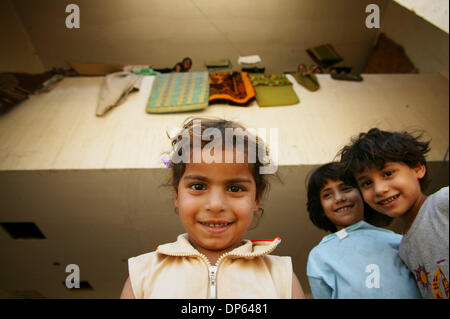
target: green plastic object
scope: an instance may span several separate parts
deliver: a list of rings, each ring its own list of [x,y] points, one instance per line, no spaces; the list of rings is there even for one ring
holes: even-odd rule
[[[149,76],[157,75],[160,73],[150,68],[142,68],[140,69],[133,69],[132,68],[131,73],[139,75],[151,75]]]

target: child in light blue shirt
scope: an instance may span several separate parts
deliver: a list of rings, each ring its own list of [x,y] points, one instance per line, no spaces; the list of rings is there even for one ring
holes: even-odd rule
[[[308,201],[307,206],[310,218],[314,225],[331,233],[323,238],[319,244],[311,250],[308,258],[307,269],[307,274],[313,297],[330,299],[347,298],[359,299],[408,298],[422,298],[411,272],[397,255],[402,236],[389,230],[377,227],[371,224],[386,225],[389,220],[373,210],[363,202],[361,194],[351,178],[341,176],[338,163],[329,163],[320,167],[312,173],[308,181]]]

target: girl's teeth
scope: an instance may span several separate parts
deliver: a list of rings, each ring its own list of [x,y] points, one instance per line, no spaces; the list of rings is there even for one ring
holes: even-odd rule
[[[227,226],[229,223],[220,224],[206,223],[201,223],[209,227],[215,228],[219,228]]]
[[[344,208],[339,208],[336,212],[338,213],[349,210],[351,208],[347,207],[342,207]]]

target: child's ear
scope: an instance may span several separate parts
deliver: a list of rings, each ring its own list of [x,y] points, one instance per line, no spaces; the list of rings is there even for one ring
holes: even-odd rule
[[[174,188],[174,202],[175,208],[179,208],[178,199],[178,193],[177,188]]]
[[[258,212],[257,211],[259,210],[260,200],[261,199],[256,199],[255,202],[254,211]]]
[[[426,172],[426,168],[424,164],[419,163],[414,169],[416,176],[418,179],[422,179],[425,176]]]

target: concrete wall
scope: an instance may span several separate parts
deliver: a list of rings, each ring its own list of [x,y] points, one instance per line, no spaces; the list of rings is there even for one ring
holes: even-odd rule
[[[238,55],[259,54],[268,72],[281,72],[295,69],[299,63],[313,64],[305,50],[309,47],[328,42],[333,44],[345,60],[340,64],[351,65],[357,71],[361,71],[366,63],[379,32],[384,32],[403,47],[421,73],[441,73],[448,78],[449,44],[448,34],[394,1],[382,0],[373,1],[361,0],[347,0],[343,2],[328,0],[313,1],[305,0],[281,0],[276,2],[267,0],[217,1],[197,0],[190,1],[178,0],[134,0],[125,2],[118,0],[76,1],[80,9],[80,29],[67,29],[65,25],[66,14],[65,9],[71,1],[42,0],[38,1],[14,0],[5,0],[0,3],[0,37],[7,49],[0,51],[0,71],[39,72],[56,67],[67,67],[66,61],[87,63],[92,62],[112,62],[136,64],[150,64],[157,68],[170,67],[187,55],[194,59],[193,70],[203,70],[205,60],[229,57],[236,68]],[[364,8],[370,3],[379,4],[381,12],[381,29],[367,29],[364,24],[367,14]]]
[[[173,241],[183,228],[174,210],[171,190],[160,186],[168,181],[168,170],[163,166],[160,156],[171,149],[166,132],[180,125],[189,116],[220,117],[240,122],[249,128],[278,128],[279,145],[270,145],[271,154],[279,159],[279,173],[282,183],[273,178],[270,191],[263,200],[264,214],[259,225],[244,237],[253,239],[281,237],[283,241],[274,254],[292,256],[294,269],[306,293],[310,292],[306,274],[306,263],[309,252],[325,234],[310,223],[306,209],[305,179],[308,173],[319,165],[331,161],[341,147],[348,143],[351,137],[374,126],[389,130],[425,129],[425,138],[432,138],[431,150],[427,158],[433,187],[448,185],[448,159],[439,170],[449,141],[448,81],[438,74],[364,75],[364,82],[335,81],[326,74],[318,75],[321,89],[312,93],[294,82],[293,87],[301,102],[293,106],[259,107],[255,102],[246,107],[215,104],[200,112],[169,114],[145,114],[145,107],[154,77],[145,77],[140,92],[132,93],[123,104],[108,112],[105,117],[95,117],[95,109],[103,77],[80,77],[66,78],[48,93],[33,96],[0,117],[0,222],[34,222],[48,239],[12,239],[0,226],[0,297],[16,298],[31,294],[54,298],[117,298],[127,276],[127,258],[156,249],[156,245]],[[92,291],[66,289],[63,283],[66,277],[65,268],[69,264],[78,264],[81,270],[81,280],[86,280],[94,287]]]
[[[185,56],[193,57],[193,70],[202,70],[205,60],[229,57],[236,66],[238,56],[259,54],[268,72],[280,72],[294,70],[299,63],[313,64],[305,49],[328,42],[333,44],[337,50],[345,59],[345,63],[359,70],[363,68],[378,30],[365,28],[366,6],[370,3],[378,3],[383,14],[388,0],[348,0],[344,1],[324,0],[313,1],[307,0],[214,0],[129,0],[85,0],[69,1],[43,0],[37,1],[11,0],[15,7],[46,69],[58,66],[65,66],[65,61],[88,62],[112,62],[136,64],[150,64],[156,67],[171,67]],[[66,14],[65,9],[69,3],[77,3],[80,9],[80,29],[67,29],[65,25]]]

